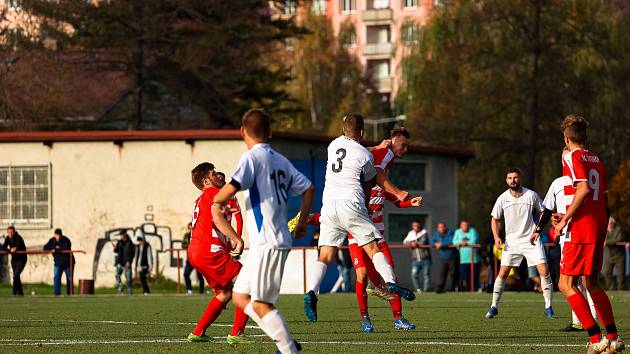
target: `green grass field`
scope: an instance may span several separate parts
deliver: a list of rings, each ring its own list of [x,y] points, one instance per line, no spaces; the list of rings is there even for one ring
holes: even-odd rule
[[[570,321],[569,307],[561,294],[556,293],[554,306],[559,319],[549,320],[543,316],[542,295],[530,293],[506,293],[498,319],[484,321],[483,316],[488,307],[491,295],[462,293],[442,294],[420,294],[415,302],[404,304],[405,316],[419,326],[416,330],[405,332],[393,330],[388,304],[378,299],[370,298],[371,314],[377,333],[361,334],[354,294],[322,295],[319,303],[320,321],[314,324],[306,321],[302,311],[302,297],[298,295],[281,296],[279,307],[287,319],[294,335],[303,345],[305,353],[363,353],[372,352],[503,353],[547,352],[552,353],[574,353],[585,352],[586,333],[565,333],[558,331]],[[229,331],[233,314],[232,305],[219,317],[218,326],[211,327],[208,333],[216,337],[213,343],[189,344],[184,340],[209,300],[209,295],[181,295],[158,294],[147,296],[101,295],[82,297],[27,296],[23,298],[3,297],[0,313],[0,353],[23,353],[74,352],[97,353],[275,353],[275,346],[255,328],[248,329],[248,334],[256,336],[259,343],[234,347],[225,344],[223,338]],[[612,292],[613,304],[622,337],[630,338],[630,292]]]

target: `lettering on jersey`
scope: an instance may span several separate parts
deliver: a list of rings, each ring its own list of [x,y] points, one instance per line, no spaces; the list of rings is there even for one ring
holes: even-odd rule
[[[590,169],[589,172],[589,176],[588,180],[589,186],[593,191],[593,200],[596,201],[599,199],[600,179],[599,172],[595,169]]]
[[[598,157],[599,156],[591,155],[582,155],[581,157],[584,162],[599,163],[600,161]]]
[[[343,160],[346,156],[347,152],[345,148],[341,148],[336,151],[337,156],[338,154],[337,160],[338,164],[334,163],[331,165],[332,169],[333,172],[337,173],[341,172],[341,171],[343,167]]]

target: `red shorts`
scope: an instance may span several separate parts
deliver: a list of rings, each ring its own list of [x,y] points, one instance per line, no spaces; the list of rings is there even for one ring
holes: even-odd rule
[[[213,253],[206,250],[207,251],[201,252],[189,251],[188,255],[190,263],[195,269],[201,273],[211,288],[219,287],[227,287],[228,285],[232,285],[234,278],[239,274],[242,264],[231,257],[228,252],[222,251]]]
[[[603,260],[604,242],[590,243],[578,243],[564,242],[560,265],[561,274],[574,276],[598,274],[602,268]]]
[[[349,249],[354,269],[364,268],[373,263],[370,258],[362,247],[357,244],[350,244]],[[385,256],[393,268],[394,264],[390,248],[385,240],[380,240],[377,244],[379,249]]]

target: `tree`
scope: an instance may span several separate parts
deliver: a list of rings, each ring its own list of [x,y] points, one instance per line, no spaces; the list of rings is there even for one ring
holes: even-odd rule
[[[206,119],[194,122],[196,127],[232,127],[245,109],[257,106],[272,110],[286,100],[286,93],[278,88],[287,78],[284,68],[271,68],[262,58],[279,42],[295,33],[297,29],[290,20],[272,18],[269,2],[261,0],[166,0],[162,1],[138,0],[85,1],[81,0],[23,0],[24,10],[37,20],[41,34],[34,39],[41,44],[40,49],[63,53],[66,61],[93,73],[114,73],[124,78],[126,87],[120,94],[121,104],[113,111],[125,118],[129,129],[145,128],[147,120],[154,118],[169,120],[175,115],[204,113]],[[44,45],[52,40],[56,46]]]
[[[625,77],[629,73],[626,49],[620,43],[627,40],[617,28],[614,12],[607,1],[560,1],[526,0],[507,2],[499,0],[453,1],[437,9],[424,29],[421,43],[405,65],[410,70],[409,79],[397,101],[408,117],[408,123],[424,142],[432,144],[471,147],[477,157],[462,170],[460,178],[460,208],[463,214],[482,225],[487,225],[488,213],[496,196],[505,188],[504,175],[507,167],[518,166],[524,169],[524,185],[545,192],[551,181],[560,174],[560,150],[563,144],[559,129],[562,118],[570,113],[583,113],[591,122],[589,145],[606,161],[621,151],[627,151],[628,142],[618,142],[626,147],[606,145],[607,134],[618,134],[603,130],[608,119],[618,123],[620,119],[627,121],[627,115],[616,118],[606,111],[628,109],[620,103],[627,101],[626,87],[615,76]],[[624,93],[609,94],[620,87]],[[623,54],[612,59],[610,53]]]
[[[630,158],[627,158],[619,167],[618,171],[611,180],[609,191],[609,203],[613,215],[622,226],[630,226],[630,183],[627,182],[630,177]]]

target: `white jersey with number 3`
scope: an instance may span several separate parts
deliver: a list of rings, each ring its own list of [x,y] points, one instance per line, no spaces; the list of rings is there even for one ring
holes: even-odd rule
[[[341,136],[332,141],[328,147],[327,151],[328,152],[325,183],[323,194],[323,202],[338,200],[345,200],[365,204],[365,197],[362,182],[372,180],[376,175],[376,171],[372,154],[358,142],[345,136]]]

